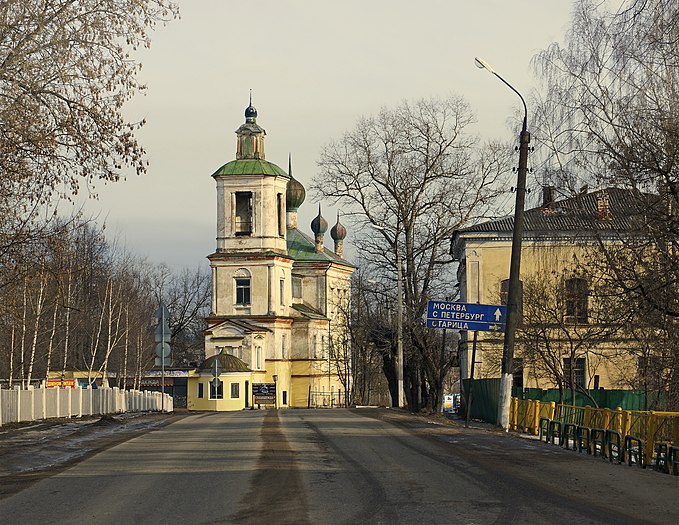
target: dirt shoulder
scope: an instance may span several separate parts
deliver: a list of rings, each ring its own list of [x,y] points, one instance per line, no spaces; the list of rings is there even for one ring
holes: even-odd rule
[[[142,434],[161,427],[186,416],[182,413],[131,413],[112,416],[46,420],[37,422],[7,425],[0,428],[0,499],[19,492],[38,480],[51,476],[92,455]]]

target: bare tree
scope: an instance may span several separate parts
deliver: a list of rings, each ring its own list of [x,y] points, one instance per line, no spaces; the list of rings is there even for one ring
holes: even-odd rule
[[[157,23],[169,21],[178,15],[178,8],[168,0],[42,0],[38,1],[8,0],[0,3],[0,119],[0,171],[5,189],[19,194],[18,200],[47,200],[54,190],[77,192],[81,183],[99,179],[112,181],[119,180],[122,166],[130,166],[139,174],[145,170],[143,151],[134,134],[141,124],[127,122],[121,111],[125,102],[145,87],[135,78],[140,65],[132,57],[136,49],[150,46],[150,31]]]
[[[423,376],[431,393],[429,405],[438,404],[441,387],[436,363],[430,356],[436,335],[422,326],[422,319],[428,299],[449,295],[445,290],[453,276],[446,272],[448,244],[454,230],[489,213],[496,195],[498,181],[508,170],[507,148],[496,145],[477,146],[479,140],[467,131],[473,120],[472,112],[462,98],[452,97],[447,99],[420,100],[412,104],[405,102],[394,109],[382,109],[376,117],[362,118],[354,129],[324,148],[319,161],[320,173],[311,186],[316,195],[341,204],[345,215],[365,234],[354,241],[370,266],[380,271],[394,292],[397,272],[403,271],[405,326],[404,335],[406,360],[404,376],[410,383],[406,393],[410,407],[419,410]],[[397,259],[404,261],[403,269],[397,269]]]
[[[651,337],[672,338],[676,331],[671,325],[679,318],[679,260],[677,256],[679,193],[679,3],[665,0],[628,0],[615,10],[609,9],[610,3],[588,0],[577,0],[564,45],[554,44],[536,57],[535,66],[544,79],[544,87],[538,98],[539,111],[534,135],[544,158],[544,167],[566,191],[575,191],[583,184],[607,184],[639,189],[637,207],[642,209],[637,238],[618,245],[601,244],[599,267],[606,266],[599,274],[608,276],[608,288],[616,290],[645,315],[640,321]],[[668,378],[679,381],[679,351],[663,358]],[[672,391],[679,391],[679,386],[665,386]]]
[[[570,267],[565,267],[557,262],[559,258],[555,252],[552,257],[547,256],[541,265],[523,280],[523,320],[517,332],[519,349],[524,365],[535,379],[551,381],[560,391],[560,402],[564,402],[564,392],[568,387],[571,391],[571,401],[574,405],[576,390],[588,396],[586,389],[592,387],[591,380],[601,367],[618,361],[629,353],[628,344],[621,345],[619,337],[623,327],[629,320],[630,310],[624,307],[624,299],[606,286],[606,280],[576,258]],[[587,369],[588,382],[584,382],[584,377],[576,378],[576,371],[584,374]]]

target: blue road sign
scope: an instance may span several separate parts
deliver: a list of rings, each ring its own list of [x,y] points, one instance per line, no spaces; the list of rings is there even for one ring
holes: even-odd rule
[[[473,331],[504,331],[506,315],[506,306],[469,303],[462,303],[438,301],[428,301],[427,326],[431,328],[440,328]]]

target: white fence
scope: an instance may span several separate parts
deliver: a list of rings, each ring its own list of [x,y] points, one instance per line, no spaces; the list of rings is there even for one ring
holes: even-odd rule
[[[160,411],[173,412],[173,400],[171,396],[160,392],[129,390],[122,390],[116,387],[110,388],[38,388],[30,387],[25,390],[16,389],[12,390],[0,389],[0,426],[7,423],[35,421],[40,419],[110,414],[125,412]]]

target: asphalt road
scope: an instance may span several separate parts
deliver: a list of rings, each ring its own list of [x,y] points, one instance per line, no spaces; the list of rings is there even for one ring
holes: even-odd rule
[[[320,410],[250,411],[191,415],[103,451],[0,500],[1,523],[193,524],[226,523],[288,524],[381,523],[387,524],[456,523],[468,524],[505,523],[678,523],[679,478],[607,462],[538,442],[496,432],[443,425],[396,410]]]

